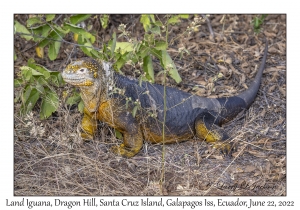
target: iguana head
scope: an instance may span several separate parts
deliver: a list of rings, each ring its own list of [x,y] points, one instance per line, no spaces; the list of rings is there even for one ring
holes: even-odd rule
[[[85,58],[72,62],[66,67],[62,74],[63,79],[68,83],[75,86],[79,87],[81,91],[81,98],[82,98],[86,108],[91,112],[95,112],[99,105],[100,99],[106,99],[108,95],[107,92],[109,84],[111,84],[113,72],[111,70],[111,64],[107,62],[103,61],[98,61],[91,58]]]
[[[75,86],[90,86],[94,85],[96,79],[97,80],[98,79],[101,68],[99,64],[96,60],[87,58],[84,59],[75,61],[69,64],[65,69],[62,74],[63,79],[68,83]]]

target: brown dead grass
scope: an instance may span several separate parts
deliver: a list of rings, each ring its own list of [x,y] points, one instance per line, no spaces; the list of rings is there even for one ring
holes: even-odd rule
[[[269,41],[269,53],[261,87],[255,101],[248,111],[239,115],[236,119],[224,126],[238,148],[231,158],[224,157],[219,151],[214,151],[210,145],[195,138],[186,142],[166,146],[166,158],[165,179],[162,195],[286,195],[286,38],[286,30],[285,15],[269,15],[263,26],[263,33]],[[160,195],[161,154],[162,146],[145,143],[141,151],[135,157],[128,159],[116,156],[108,151],[111,146],[120,143],[110,128],[102,123],[94,141],[84,144],[79,137],[81,116],[76,107],[67,107],[62,100],[58,111],[48,119],[41,122],[37,109],[23,119],[18,113],[20,105],[15,103],[14,127],[14,190],[15,195],[86,195],[90,196],[101,195]],[[224,24],[219,22],[224,15],[211,15],[211,22],[216,35],[214,43],[208,37],[209,33],[205,24],[201,26],[199,31],[186,38],[179,38],[171,47],[170,52],[178,65],[183,81],[178,88],[204,96],[211,97],[231,96],[247,88],[255,73],[264,45],[262,41],[263,35],[253,36],[250,23],[254,15],[227,15]],[[110,30],[99,30],[99,36],[106,40],[119,23],[127,23],[134,36],[142,36],[142,29],[136,15],[111,16]],[[15,63],[15,73],[21,65],[26,65],[28,58],[35,57],[33,43],[27,42],[15,36],[15,46],[21,54]],[[53,62],[36,58],[37,62],[51,69],[63,70],[67,56],[63,53],[57,60]],[[187,27],[188,21],[174,27],[170,38],[174,37]],[[184,45],[191,53],[180,60],[177,49]],[[220,72],[226,77],[213,82],[213,78]],[[65,45],[66,53],[73,46]],[[26,16],[17,16],[21,20]],[[171,79],[169,85],[175,85]],[[133,73],[125,68],[126,73]],[[95,24],[95,28],[101,27]]]

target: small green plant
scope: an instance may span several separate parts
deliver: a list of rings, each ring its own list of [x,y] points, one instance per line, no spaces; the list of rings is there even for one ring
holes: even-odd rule
[[[172,78],[178,83],[181,81],[181,78],[172,59],[167,51],[169,42],[168,37],[168,33],[167,29],[169,25],[173,25],[180,22],[180,19],[184,18],[188,18],[188,15],[170,15],[164,23],[160,20],[156,20],[155,15],[141,15],[140,21],[143,25],[145,31],[144,40],[138,41],[130,36],[130,33],[126,29],[126,25],[121,24],[118,29],[121,33],[119,37],[124,37],[128,42],[116,42],[116,38],[114,34],[113,39],[109,42],[107,46],[103,48],[103,52],[102,53],[114,59],[115,61],[113,68],[117,71],[121,71],[119,70],[127,63],[135,64],[140,63],[144,72],[140,75],[140,82],[145,81],[154,82],[154,72],[152,59],[154,57],[158,59],[165,70],[169,65],[173,68],[169,68],[168,75]]]
[[[20,67],[20,73],[19,78],[14,80],[14,87],[23,87],[18,91],[16,91],[15,103],[21,101],[21,107],[20,112],[24,115],[29,113],[37,103],[39,99],[41,99],[40,110],[40,118],[44,119],[48,118],[51,114],[57,110],[59,103],[59,98],[53,87],[53,86],[58,87],[63,86],[64,82],[59,72],[51,71],[40,65],[35,63],[34,59],[29,59],[27,66]]]
[[[65,102],[66,104],[71,106],[77,104],[79,112],[83,114],[84,104],[83,100],[82,100],[79,92],[78,92],[74,87],[72,91],[70,95],[69,93],[69,98],[68,95],[65,91],[64,93],[64,97],[67,98],[66,102]]]
[[[14,32],[18,34],[23,38],[24,38],[28,41],[31,40],[38,43],[36,47],[36,52],[39,58],[44,58],[44,49],[48,47],[48,56],[50,60],[55,60],[59,53],[62,42],[66,42],[63,38],[68,34],[72,33],[74,40],[83,52],[90,57],[94,56],[99,57],[98,51],[94,49],[92,44],[96,41],[96,37],[80,26],[80,22],[81,23],[92,16],[83,14],[67,17],[62,20],[62,24],[58,25],[56,20],[61,17],[59,16],[55,19],[57,15],[51,14],[48,15],[33,15],[26,21],[27,25],[25,26],[17,21],[14,22]],[[102,23],[105,24],[105,19]]]
[[[267,16],[266,14],[262,14],[264,15],[257,16],[253,18],[252,22],[254,30],[255,33],[259,33],[261,30],[261,25],[262,25],[264,20]]]
[[[53,14],[49,15],[32,15],[26,20],[26,27],[16,20],[14,23],[14,33],[29,41],[38,43],[35,49],[38,57],[44,58],[44,49],[48,47],[48,58],[51,60],[55,60],[60,52],[61,44],[65,42],[64,37],[69,34],[73,34],[73,40],[79,44],[74,43],[72,44],[76,45],[88,56],[96,58],[101,58],[99,51],[95,49],[92,44],[95,42],[95,36],[90,33],[79,24],[91,17],[91,15],[84,15],[84,14],[68,16],[63,19],[61,25],[57,24],[57,20],[62,17]],[[22,87],[15,98],[15,102],[21,101],[21,114],[26,114],[30,112],[37,103],[39,99],[42,99],[40,110],[40,118],[45,119],[52,115],[51,114],[57,110],[59,101],[55,88],[60,86],[64,83],[60,73],[61,72],[51,71],[40,65],[35,63],[33,59],[30,59],[27,66],[22,66],[20,69],[21,71],[18,78],[14,80],[15,87]],[[73,91],[67,99],[65,104],[69,105],[78,104],[79,111],[82,112],[84,106],[78,91]],[[101,15],[100,20],[103,28],[107,27],[108,23],[108,15]],[[16,52],[14,55],[14,60],[18,59]]]
[[[50,14],[48,15],[30,15],[26,22],[26,26],[15,20],[14,25],[14,30],[15,34],[20,36],[28,41],[32,41],[37,43],[35,50],[38,57],[44,58],[44,52],[48,52],[48,59],[55,60],[59,54],[62,43],[71,44],[63,39],[69,34],[73,35],[74,45],[79,47],[87,56],[112,62],[114,63],[113,68],[118,72],[122,73],[121,68],[127,63],[133,66],[138,63],[142,66],[142,71],[139,78],[140,82],[145,81],[154,82],[154,72],[152,58],[158,58],[164,70],[168,68],[168,75],[178,83],[182,80],[172,59],[167,51],[169,42],[168,37],[168,26],[180,23],[180,19],[187,19],[190,15],[166,15],[164,21],[159,20],[153,15],[141,15],[140,20],[146,32],[143,40],[139,41],[131,37],[129,32],[126,29],[126,25],[122,24],[118,28],[121,33],[118,38],[125,37],[127,42],[117,42],[117,38],[115,32],[112,36],[112,39],[107,43],[103,43],[101,49],[96,49],[93,45],[96,39],[96,34],[89,32],[92,26],[85,26],[84,22],[90,18],[98,18],[103,28],[108,27],[109,15],[103,15],[95,16],[82,14],[67,16]],[[37,99],[50,91],[55,92],[51,87],[52,83],[48,79],[48,75],[38,75],[42,73],[36,68],[43,69],[51,75],[57,74],[61,79],[60,72],[52,72],[41,66],[32,62],[28,61],[30,65],[22,67],[21,70],[22,79],[16,79],[16,85],[25,85],[24,89],[24,94],[25,98],[22,98],[22,113],[26,113],[33,108],[37,101]],[[83,104],[78,93],[75,90],[65,102],[69,105],[80,103],[78,109],[82,112]],[[34,84],[36,78],[42,78],[47,84],[48,89],[42,90],[37,89],[43,86],[38,83]],[[46,119],[55,110],[56,104],[48,112],[44,111],[40,114]],[[134,115],[138,109],[137,105],[133,110]],[[28,74],[32,75],[30,80]],[[24,75],[27,75],[26,79],[24,79]],[[18,54],[15,54],[15,60]]]
[[[153,58],[158,59],[163,69],[169,69],[165,72],[178,83],[182,80],[173,61],[167,50],[170,42],[168,35],[170,26],[176,24],[180,23],[181,19],[187,19],[190,15],[167,15],[161,20],[154,15],[149,14],[145,15],[141,15],[140,20],[145,30],[144,39],[139,41],[132,37],[126,29],[126,25],[121,24],[118,29],[121,32],[118,38],[123,37],[128,41],[118,43],[116,34],[114,33],[111,40],[107,43],[102,43],[102,48],[100,49],[93,47],[96,37],[96,33],[89,32],[92,26],[85,26],[84,22],[91,18],[98,18],[103,28],[108,27],[109,15],[103,15],[95,16],[82,14],[78,15],[65,16],[49,14],[50,15],[30,15],[26,22],[26,27],[16,20],[14,24],[15,33],[23,38],[37,43],[36,50],[37,57],[44,58],[44,52],[48,52],[48,59],[55,60],[59,54],[62,43],[71,44],[63,39],[69,34],[73,35],[74,45],[79,47],[87,56],[112,62],[114,69],[121,74],[121,68],[126,64],[130,64],[133,66],[140,63],[141,69],[139,79],[140,83],[144,81],[154,82],[155,76],[153,65]],[[22,67],[21,72],[22,78],[15,80],[16,86],[24,85],[22,96],[22,113],[26,113],[34,107],[39,97],[49,94],[53,98],[57,99],[57,95],[51,85],[47,72],[53,77],[54,74],[61,78],[60,72],[52,72],[41,66],[30,61],[27,67]],[[82,111],[84,106],[77,91],[73,91],[66,101],[67,105],[78,104],[79,111]],[[41,109],[41,118],[47,118],[57,109],[57,103],[48,111]],[[135,115],[139,107],[136,103],[131,114]],[[44,108],[46,103],[44,99],[41,108]],[[40,84],[37,79],[45,81],[45,83]],[[44,72],[38,71],[44,68]]]

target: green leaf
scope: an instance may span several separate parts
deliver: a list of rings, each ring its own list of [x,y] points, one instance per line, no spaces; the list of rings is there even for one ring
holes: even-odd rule
[[[175,24],[179,22],[180,22],[179,16],[177,16],[173,15],[167,22],[169,24]]]
[[[50,72],[52,71],[50,71],[43,66],[38,64],[35,64],[35,69],[41,73],[42,73],[45,79],[48,80],[50,76]]]
[[[29,67],[27,68],[32,72],[30,73],[34,76],[41,76],[44,74],[42,74],[36,70]]]
[[[38,24],[43,23],[40,17],[31,17],[33,18],[29,18],[26,22],[27,22],[27,27],[30,27],[35,24],[40,23]]]
[[[52,27],[54,28],[57,33],[58,31],[58,33],[61,37],[61,34],[64,35],[70,32],[68,31],[70,30],[61,27],[58,25],[53,25]]]
[[[117,139],[121,139],[122,141],[123,137],[123,136],[121,132],[116,129],[115,130],[115,135]]]
[[[80,113],[83,113],[84,108],[84,104],[83,100],[81,100],[78,105],[78,109]]]
[[[257,28],[259,25],[259,21],[258,17],[254,17],[253,22],[255,28]]]
[[[137,109],[138,111],[138,106],[135,106],[132,111],[132,116],[135,117],[136,115]]]
[[[145,73],[146,71],[146,77],[148,80],[149,82],[151,79],[151,82],[154,82],[154,73],[152,60],[150,55],[149,55],[145,57],[144,56],[143,63],[143,69]]]
[[[54,60],[56,59],[59,52],[60,46],[61,46],[61,42],[53,42],[51,43],[50,43],[48,52],[48,56],[50,60]]]
[[[84,46],[86,46],[86,48],[90,53],[93,49],[93,46],[87,39],[86,42],[85,41]]]
[[[167,52],[166,50],[162,50],[161,53],[162,54],[161,61],[163,65],[163,66],[165,69],[169,69],[169,73],[171,77],[172,78],[178,83],[180,83],[182,80],[179,74],[173,61],[170,56]]]
[[[26,27],[21,24],[17,21],[16,22],[15,20],[14,25],[15,32],[20,33],[26,34],[30,34],[30,33]],[[32,35],[20,35],[21,37],[26,39],[27,40],[31,40],[33,38]]]
[[[124,53],[133,51],[133,44],[128,42],[116,42],[116,44],[115,51],[113,52],[118,52],[118,50],[119,50],[121,54],[125,54]]]
[[[14,79],[14,87],[18,87],[22,86],[23,82],[23,80],[21,79]]]
[[[47,21],[51,21],[55,18],[55,14],[48,14],[44,15],[46,16],[46,21],[49,22]]]
[[[154,34],[145,34],[144,37],[145,42],[149,43],[147,44],[149,45],[154,44]]]
[[[48,56],[50,60],[55,60],[55,59],[57,56],[54,44],[52,41],[49,45]]]
[[[79,103],[81,100],[81,98],[79,94],[76,94],[72,96],[67,99],[66,104],[69,105],[73,105]]]
[[[88,43],[88,40],[86,40],[80,35],[79,34],[78,40],[78,44],[88,46],[92,46],[92,44]],[[80,48],[84,53],[90,57],[92,57],[92,54],[89,52],[93,49],[92,48],[81,46],[80,47]]]
[[[42,84],[38,83],[37,82],[36,88],[40,94],[44,94],[45,92],[45,90]]]
[[[95,39],[95,37],[84,29],[75,25],[69,24],[70,23],[65,23],[64,26],[64,28],[69,30],[74,33],[78,34],[82,36],[86,39],[90,39],[91,43],[94,43]]]
[[[139,42],[135,43],[133,43],[133,49],[136,53],[137,52],[141,49],[139,48],[143,45]]]
[[[160,50],[166,50],[168,46],[166,42],[164,41],[157,41],[155,47],[155,49]]]
[[[22,104],[26,104],[26,102],[28,98],[30,95],[32,88],[30,85],[27,85],[24,89],[24,91],[21,97],[22,103]]]
[[[23,114],[27,114],[28,112],[32,110],[40,96],[40,94],[36,88],[32,88],[31,86],[28,86],[27,91],[26,89],[25,93],[22,98],[23,103],[21,107],[21,111]]]
[[[38,45],[39,47],[43,48],[52,42],[54,41],[52,40],[61,40],[61,38],[64,34],[61,32],[52,30],[48,36],[41,41]]]
[[[144,76],[142,74],[139,78],[139,86],[143,85],[142,84],[142,82],[146,80]]]
[[[36,67],[35,60],[33,58],[29,58],[27,62],[27,65],[32,68],[35,68]]]
[[[29,74],[26,73],[26,75],[30,75],[31,77],[31,75],[36,76],[45,76],[40,72],[38,72],[38,71],[34,69],[29,67],[30,66],[22,66],[20,69],[23,71],[28,71],[31,73]]]
[[[59,86],[59,84],[57,83],[59,83],[57,79],[56,75],[50,75],[51,82],[57,86]]]
[[[163,23],[160,21],[156,21],[155,20],[154,25],[162,27],[160,26],[163,26]]]
[[[23,67],[20,67],[22,78],[23,78],[27,81],[29,81],[32,77],[33,76],[42,76],[43,74],[30,67],[26,66],[21,66]]]
[[[265,14],[262,14],[261,17],[262,21],[264,21],[264,19],[269,15]]]
[[[47,86],[48,84],[48,82],[43,78],[45,77],[39,77],[37,80],[38,83],[43,86]]]
[[[100,16],[100,21],[101,25],[104,29],[107,28],[108,24],[109,16],[110,15],[104,14]]]
[[[125,107],[127,110],[128,108],[128,106],[129,100],[126,100]]]
[[[43,24],[45,25],[40,25],[36,27],[32,27],[29,29],[33,31],[32,32],[36,35],[42,36],[40,37],[33,37],[33,40],[37,42],[37,41],[41,41],[43,38],[41,37],[47,37],[49,34],[50,29],[51,31],[51,27],[47,24]]]
[[[149,16],[151,20],[151,22],[155,23],[155,18],[154,14],[150,14]]]
[[[28,66],[33,69],[37,70],[38,72],[42,73],[45,79],[48,80],[50,76],[50,73],[54,71],[52,71],[48,70],[48,69],[41,65],[35,63],[34,59],[32,58],[31,57],[28,61]]]
[[[149,15],[145,14],[143,15],[141,15],[140,21],[143,25],[144,29],[146,32],[150,29],[151,25],[151,24],[150,20]]]
[[[40,94],[36,88],[33,88],[31,91],[31,92],[26,102],[26,107],[25,107],[26,109],[25,113],[27,113],[32,110],[40,96]]]
[[[43,25],[39,25],[35,27],[30,27],[30,31],[31,29],[34,33],[35,34],[44,34],[45,36],[45,31],[50,31],[48,30],[52,28],[48,25],[50,24],[41,24]]]
[[[141,46],[139,51],[137,51],[137,55],[141,58],[143,59],[144,57],[148,55],[150,50],[149,47],[145,46],[145,44],[141,45]]]
[[[45,93],[43,97],[40,112],[40,117],[41,119],[45,119],[49,117],[54,112],[57,110],[59,103],[58,97],[56,93],[53,91],[49,89],[45,89]]]
[[[14,103],[18,103],[21,97],[22,91],[16,91],[15,89],[15,93],[16,97],[14,99]]]
[[[60,72],[56,72],[57,74],[58,86],[64,85],[65,83]]]
[[[91,53],[93,58],[98,58],[102,60],[104,60],[100,58],[102,58],[99,52],[93,49],[89,52]]]
[[[150,29],[148,30],[155,34],[160,34],[161,32],[160,31],[160,27],[159,26],[155,26]]]
[[[114,31],[113,36],[113,38],[111,46],[111,55],[113,56],[116,46],[116,34]]]
[[[183,19],[188,19],[189,17],[189,15],[187,14],[180,14],[179,17]]]
[[[52,30],[47,37],[42,40],[38,45],[38,46],[42,48],[47,46],[51,41],[52,43],[52,39],[54,39],[58,37],[57,33],[56,32]]]
[[[61,73],[56,71],[54,71],[50,72],[50,74],[51,82],[58,87],[59,87],[64,84],[64,82],[62,78]]]
[[[79,15],[74,15],[70,17],[70,22],[75,25],[76,24],[77,24],[87,19],[92,15],[90,14],[77,14]]]
[[[120,70],[126,62],[126,60],[125,60],[121,57],[113,64],[115,65],[113,65],[116,70],[120,71]]]

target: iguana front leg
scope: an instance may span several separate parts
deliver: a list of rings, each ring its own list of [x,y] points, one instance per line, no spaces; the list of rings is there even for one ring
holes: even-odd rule
[[[97,121],[93,116],[93,114],[89,112],[85,107],[84,109],[84,115],[82,121],[81,126],[83,130],[82,134],[81,132],[81,137],[85,140],[92,140],[94,136],[95,132],[97,128]]]
[[[204,140],[209,143],[212,143],[214,148],[220,149],[224,154],[229,155],[230,155],[233,149],[234,149],[232,145],[228,140],[229,140],[229,136],[226,134],[222,128],[215,124],[214,125],[215,118],[213,115],[209,114],[205,114],[197,117],[195,124],[196,135],[200,138]]]

